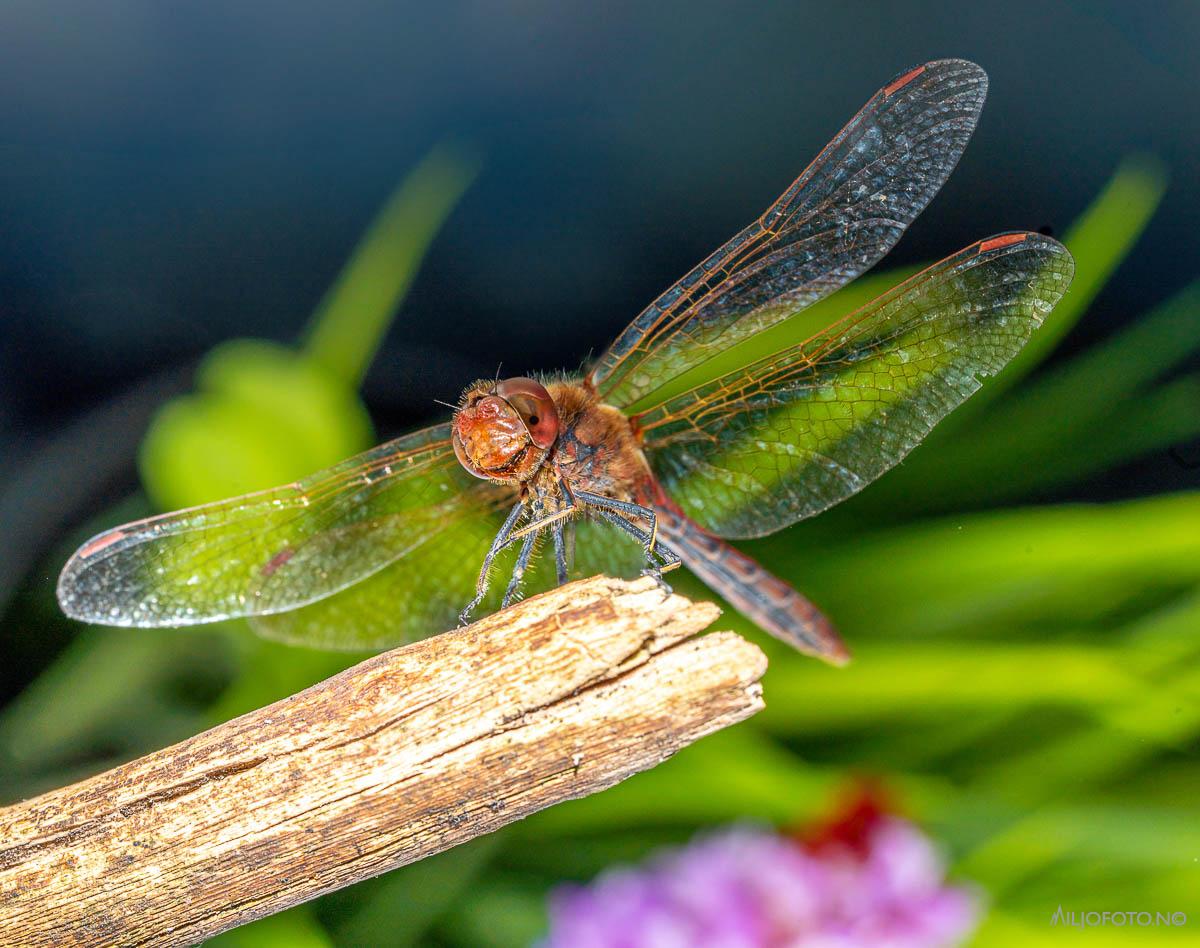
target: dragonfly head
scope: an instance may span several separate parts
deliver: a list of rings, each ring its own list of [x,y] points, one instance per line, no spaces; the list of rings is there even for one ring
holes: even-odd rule
[[[517,377],[495,383],[488,381],[476,383],[467,389],[455,414],[452,429],[452,440],[457,457],[466,470],[478,477],[510,484],[522,483],[532,477],[547,456],[559,433],[559,418],[553,399],[542,385],[533,379]]]

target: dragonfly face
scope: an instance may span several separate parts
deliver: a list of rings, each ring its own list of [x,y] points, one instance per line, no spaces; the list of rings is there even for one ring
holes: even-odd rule
[[[176,626],[243,616],[267,637],[320,647],[381,648],[441,631],[478,608],[504,606],[518,594],[539,540],[549,542],[557,582],[575,573],[646,571],[657,576],[681,562],[750,619],[801,650],[838,662],[847,654],[828,621],[803,595],[724,541],[769,534],[846,499],[900,461],[946,415],[1014,356],[1070,285],[1074,264],[1063,246],[1034,232],[1009,232],[969,245],[807,339],[679,394],[666,396],[665,384],[832,293],[880,261],[946,180],[972,133],[986,93],[986,75],[970,62],[944,59],[904,71],[878,91],[772,206],[646,307],[581,379],[542,383],[526,377],[474,384],[466,391],[452,421],[404,436],[289,486],[113,528],[81,547],[64,568],[57,593],[64,612],[83,620],[115,625]],[[491,600],[487,582],[496,559],[515,550],[507,589]]]
[[[452,439],[456,456],[466,470],[477,477],[510,486],[527,482],[537,472],[558,435],[559,423],[557,409],[547,390],[533,379],[518,377],[494,383],[478,382],[467,389],[455,414],[452,427]]]

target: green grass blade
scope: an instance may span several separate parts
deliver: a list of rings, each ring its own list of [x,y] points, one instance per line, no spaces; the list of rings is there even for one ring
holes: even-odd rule
[[[335,942],[315,919],[312,906],[300,905],[278,914],[269,916],[217,936],[205,942],[206,948],[334,948]]]
[[[859,504],[862,511],[884,510],[902,496],[907,510],[928,512],[963,505],[978,505],[1027,495],[1030,491],[1065,484],[1099,470],[1195,436],[1200,424],[1200,400],[1195,397],[1195,379],[1180,380],[1140,396],[1136,393],[1200,351],[1200,286],[1197,282],[1125,330],[1006,398],[985,415],[967,436],[939,440],[935,449],[915,454],[905,466],[893,472]]]
[[[1132,697],[1144,684],[1124,666],[1122,653],[1106,647],[1033,643],[1009,644],[976,643],[958,648],[939,644],[911,643],[902,646],[865,643],[856,650],[855,661],[836,677],[813,673],[810,662],[776,662],[763,682],[771,700],[758,719],[763,727],[782,735],[818,735],[855,728],[870,728],[874,722],[907,715],[925,718],[1022,709],[1031,705],[1062,705],[1086,708]]]
[[[1001,461],[1025,439],[1034,438],[1040,443],[1059,436],[1083,423],[1106,416],[1117,405],[1200,351],[1200,281],[1191,285],[1119,333],[1030,384],[990,412],[980,426],[977,441],[989,462]]]
[[[1106,505],[1069,505],[952,516],[800,549],[787,532],[753,546],[768,551],[764,558],[834,616],[850,640],[888,635],[895,641],[938,634],[966,635],[998,624],[1005,629],[1034,621],[1044,628],[1093,621],[1146,591],[1188,587],[1200,582],[1200,491]]]
[[[380,878],[365,882],[322,903],[322,914],[339,914],[339,908],[349,913],[330,927],[339,945],[387,945],[391,948],[405,948],[427,944],[428,932],[440,916],[468,892],[476,888],[480,876],[490,862],[503,838],[503,834],[492,834],[396,870]]]
[[[445,145],[433,149],[391,196],[316,309],[305,340],[306,351],[346,384],[357,388],[394,315],[397,306],[409,289],[430,243],[477,174],[479,161]]]
[[[1075,258],[1076,268],[1072,288],[1021,352],[1006,368],[985,384],[984,389],[972,402],[975,411],[1026,376],[1051,353],[1081,317],[1138,240],[1158,207],[1166,188],[1167,180],[1165,169],[1159,161],[1149,156],[1135,156],[1122,162],[1104,189],[1067,233],[1063,241]]]
[[[990,500],[1006,499],[1037,488],[1042,489],[1074,483],[1096,472],[1110,469],[1120,464],[1170,447],[1200,436],[1200,373],[1171,381],[1121,407],[1109,418],[1096,420],[1093,425],[1060,444],[1058,452],[1047,457],[1038,472],[1025,471],[1013,474],[1011,480],[998,484],[984,495]]]

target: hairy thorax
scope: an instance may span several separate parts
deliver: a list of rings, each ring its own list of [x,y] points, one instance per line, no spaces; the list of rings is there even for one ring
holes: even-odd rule
[[[546,386],[558,409],[562,427],[558,439],[544,467],[563,479],[568,487],[627,501],[643,496],[652,480],[649,467],[629,419],[617,409],[599,402],[597,396],[581,384],[573,382],[555,382]]]

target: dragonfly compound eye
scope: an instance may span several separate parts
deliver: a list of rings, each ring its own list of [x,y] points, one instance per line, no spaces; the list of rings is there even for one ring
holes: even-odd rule
[[[515,377],[500,382],[496,387],[496,395],[505,400],[519,414],[534,444],[539,448],[548,449],[559,435],[560,423],[555,403],[545,388],[535,380],[523,377]]]

